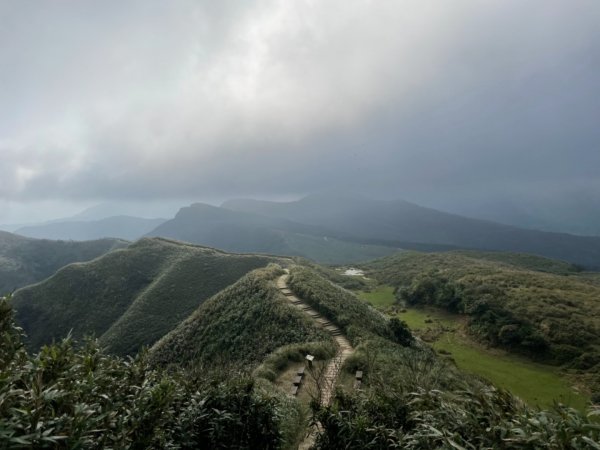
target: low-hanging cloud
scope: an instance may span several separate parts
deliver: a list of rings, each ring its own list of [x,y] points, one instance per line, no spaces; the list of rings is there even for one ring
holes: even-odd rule
[[[264,193],[298,193],[331,188],[359,188],[424,198],[440,193],[486,192],[572,184],[598,189],[594,167],[600,167],[598,119],[600,115],[600,4],[594,0],[567,2],[555,0],[478,2],[461,0],[451,2],[338,0],[332,1],[179,1],[33,2],[0,2],[0,200],[15,201],[50,199],[134,199],[248,195]]]

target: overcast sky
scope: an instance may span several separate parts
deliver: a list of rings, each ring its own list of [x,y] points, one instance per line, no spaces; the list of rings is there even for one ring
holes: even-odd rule
[[[291,198],[319,190],[350,189],[411,200],[440,207],[484,197],[519,196],[578,190],[600,195],[600,4],[599,0],[456,0],[202,1],[194,0],[86,1],[0,0],[0,223],[52,218],[83,207],[109,201],[217,201],[230,197]]]

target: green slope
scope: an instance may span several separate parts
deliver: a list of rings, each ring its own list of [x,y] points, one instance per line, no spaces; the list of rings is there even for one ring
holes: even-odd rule
[[[393,339],[393,335],[387,318],[378,311],[358,299],[353,293],[334,284],[321,276],[317,270],[308,267],[294,266],[290,271],[290,275],[287,282],[292,291],[324,316],[336,324],[351,341],[355,346],[363,340],[375,336],[384,338]]]
[[[154,345],[150,350],[150,360],[156,364],[163,365],[173,364],[244,365],[252,367],[257,365],[270,353],[284,345],[317,341],[327,341],[331,339],[328,333],[317,327],[306,315],[292,307],[274,285],[274,278],[283,272],[277,265],[264,269],[254,271],[201,305],[192,315]]]
[[[255,268],[265,266],[275,258],[263,256],[229,254],[213,249],[160,239],[143,239],[124,249],[114,251],[89,263],[74,264],[66,267],[44,282],[17,291],[13,299],[18,321],[26,331],[31,349],[67,335],[71,329],[75,337],[92,334],[100,338],[102,344],[107,346],[109,351],[120,354],[135,353],[142,345],[150,345],[172,329],[208,298]]]
[[[443,308],[451,312],[465,315],[468,319],[468,329],[472,336],[488,344],[526,355],[537,360],[562,366],[566,371],[585,383],[594,392],[600,392],[600,384],[597,379],[600,368],[600,283],[594,274],[578,273],[576,268],[560,262],[525,255],[451,252],[440,254],[426,254],[408,252],[377,260],[364,266],[368,276],[398,288],[398,298],[410,305],[428,305]]]
[[[304,234],[290,233],[282,233],[283,239],[287,246],[291,250],[287,254],[304,257],[322,264],[348,264],[367,261],[389,255],[399,251],[395,248],[382,246],[362,244],[341,240],[326,236],[313,236]]]
[[[74,262],[89,261],[114,249],[126,246],[127,242],[116,239],[103,239],[83,242],[57,241],[29,238],[6,232],[0,230],[0,295],[7,293],[24,286],[38,282],[50,276],[63,266]]]

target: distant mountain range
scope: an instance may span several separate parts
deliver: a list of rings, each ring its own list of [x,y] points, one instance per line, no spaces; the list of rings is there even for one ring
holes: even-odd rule
[[[27,285],[38,282],[52,275],[60,268],[70,263],[91,260],[112,250],[126,246],[127,242],[116,239],[105,239],[81,242],[55,241],[29,238],[6,232],[0,231],[0,296]]]
[[[581,235],[600,236],[600,196],[585,192],[577,191],[551,195],[539,195],[533,199],[490,199],[486,201],[475,201],[455,206],[452,210],[459,214],[532,229],[556,232],[565,232]]]
[[[188,207],[182,208],[173,219],[162,224],[147,235],[158,236],[215,247],[228,251],[302,256],[317,261],[327,263],[346,263],[370,259],[391,254],[398,250],[393,245],[380,246],[346,241],[334,238],[338,233],[319,226],[311,225],[281,218],[218,207],[200,203],[196,203]]]
[[[224,202],[223,207],[231,210],[262,215],[277,219],[293,221],[334,231],[333,237],[353,242],[408,248],[417,243],[467,249],[472,249],[523,252],[564,260],[590,268],[600,268],[600,237],[589,237],[525,229],[477,219],[472,219],[427,208],[405,201],[379,201],[346,196],[330,195],[313,195],[294,202],[275,202],[241,199]]]
[[[69,220],[22,227],[16,230],[15,233],[25,236],[37,238],[61,240],[73,240],[82,241],[110,237],[128,240],[136,240],[166,221],[166,219],[150,219],[127,216],[114,216],[98,220]]]
[[[84,213],[81,220],[68,220],[21,228],[17,231],[23,235],[56,239],[84,240],[108,237],[134,240],[143,236],[169,238],[222,249],[226,251],[301,256],[320,263],[335,264],[350,264],[389,255],[400,249],[435,251],[463,249],[522,252],[563,260],[593,269],[600,268],[600,237],[582,236],[520,228],[485,220],[469,218],[424,207],[403,200],[383,201],[337,194],[309,195],[298,201],[278,202],[243,199],[229,200],[219,207],[198,202],[183,208],[170,220],[117,216],[94,220],[86,219],[101,213],[108,213],[107,208]]]
[[[144,239],[89,262],[68,265],[43,282],[15,291],[12,301],[18,322],[26,332],[32,350],[70,333],[77,339],[93,333],[110,352],[121,354],[134,354],[140,347],[152,344],[184,320],[205,300],[236,281],[250,271],[281,260],[275,257],[228,254],[218,250],[158,238]]]

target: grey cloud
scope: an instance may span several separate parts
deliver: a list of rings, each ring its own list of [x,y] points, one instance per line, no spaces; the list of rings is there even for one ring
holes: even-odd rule
[[[595,1],[457,1],[452,3],[415,1],[251,2],[179,2],[64,2],[60,3],[0,2],[0,151],[2,155],[0,196],[4,201],[177,198],[300,193],[332,188],[356,189],[426,201],[474,193],[488,195],[574,185],[599,193],[595,168],[600,167],[600,133],[596,122],[600,116],[600,5]]]

